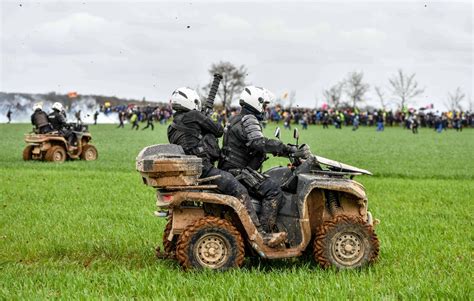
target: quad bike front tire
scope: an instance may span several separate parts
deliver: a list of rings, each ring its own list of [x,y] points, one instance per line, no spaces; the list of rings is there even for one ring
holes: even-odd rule
[[[23,153],[23,160],[26,161],[32,160],[32,153],[34,146],[32,145],[28,145],[24,148]]]
[[[244,258],[244,243],[241,235],[235,227],[227,220],[211,216],[207,216],[196,221],[192,224],[186,227],[178,239],[176,251],[176,257],[181,266],[186,270],[191,269],[209,269],[222,271],[230,268],[239,267],[243,264]]]
[[[371,264],[377,259],[379,252],[379,242],[373,227],[365,222],[360,218],[352,216],[340,215],[333,219],[325,222],[318,228],[313,247],[315,259],[323,269],[333,266],[339,269],[350,269],[362,267]]]
[[[98,158],[98,154],[97,150],[95,146],[90,144],[87,144],[83,146],[82,152],[80,156],[82,160],[88,161],[92,161],[97,159]]]
[[[59,145],[54,145],[46,151],[45,160],[57,163],[63,163],[66,159],[66,153],[65,148]]]

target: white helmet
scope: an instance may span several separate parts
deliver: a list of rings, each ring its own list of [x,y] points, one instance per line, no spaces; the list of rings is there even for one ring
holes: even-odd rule
[[[43,106],[43,103],[41,102],[37,102],[39,103],[35,103],[33,106],[33,110],[36,111],[38,109],[42,110]]]
[[[57,102],[56,102],[52,105],[52,109],[53,109],[57,110],[61,112],[63,109],[63,105],[61,103]]]
[[[174,110],[201,110],[201,101],[199,96],[196,91],[186,87],[182,87],[177,89],[172,93],[170,101],[171,105]]]
[[[260,113],[264,112],[266,104],[270,103],[272,93],[264,88],[252,86],[246,86],[240,96],[240,100],[239,102],[241,106],[247,105],[255,110]]]

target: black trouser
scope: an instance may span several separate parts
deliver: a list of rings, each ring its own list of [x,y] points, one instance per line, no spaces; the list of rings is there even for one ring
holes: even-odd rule
[[[204,166],[201,178],[209,177],[213,176],[220,175],[220,177],[214,180],[210,181],[211,184],[217,185],[219,191],[224,194],[233,196],[237,198],[242,202],[246,209],[252,221],[260,232],[261,230],[261,224],[257,215],[249,194],[245,186],[243,185],[230,173],[214,167],[209,162],[208,164],[204,163]]]
[[[146,127],[145,127],[141,130],[144,130],[151,126],[152,130],[154,130],[154,126],[153,121],[148,120],[147,123]]]
[[[117,128],[124,128],[124,124],[123,120],[120,120],[120,123]]]
[[[76,145],[77,143],[77,138],[73,131],[66,129],[64,129],[59,131],[63,137],[65,137],[68,142],[69,145],[72,146]]]
[[[262,200],[262,209],[260,215],[260,221],[264,229],[268,233],[273,232],[276,225],[276,221],[278,213],[279,208],[281,204],[283,197],[283,193],[281,189],[279,184],[278,184],[270,178],[266,178],[258,187],[254,188],[248,188],[251,195],[255,195],[257,198]]]
[[[220,175],[221,177],[211,181],[211,183],[218,186],[218,190],[224,194],[234,196],[240,199],[242,195],[247,194],[248,196],[248,192],[244,185],[241,184],[233,175],[228,172],[221,170],[210,165],[205,164],[205,168],[203,170],[202,174],[202,178]]]
[[[39,127],[39,129],[37,130],[39,133],[40,134],[44,134],[49,133],[53,131],[53,129],[50,124],[46,124],[46,125]]]
[[[233,170],[229,170],[236,176],[241,175],[239,180],[248,190],[251,195],[260,200],[262,204],[259,219],[264,231],[268,233],[274,232],[274,228],[276,227],[276,220],[281,203],[283,199],[283,193],[278,183],[271,179],[260,174],[254,170],[250,172],[259,176],[250,175],[242,176],[242,172],[238,169]]]

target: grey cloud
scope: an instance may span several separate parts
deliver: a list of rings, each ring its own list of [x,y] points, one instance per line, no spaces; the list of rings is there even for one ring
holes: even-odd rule
[[[313,106],[315,94],[321,99],[321,90],[345,77],[350,70],[363,70],[371,85],[386,85],[387,78],[399,68],[416,73],[420,83],[428,87],[426,95],[416,101],[421,105],[428,101],[441,103],[447,92],[459,85],[472,96],[472,3],[430,3],[425,9],[423,1],[411,2],[368,2],[270,2],[211,3],[195,2],[104,2],[83,4],[79,2],[45,3],[41,1],[27,4],[20,10],[15,2],[2,4],[1,54],[2,58],[0,90],[41,92],[77,90],[86,93],[99,93],[160,100],[166,100],[174,88],[185,85],[193,87],[205,85],[209,79],[207,71],[211,63],[223,60],[246,65],[249,71],[249,81],[267,87],[278,95],[289,90],[296,90],[299,103]]]

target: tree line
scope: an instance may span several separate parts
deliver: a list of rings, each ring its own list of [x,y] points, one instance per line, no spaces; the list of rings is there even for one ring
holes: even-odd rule
[[[329,87],[323,90],[322,94],[325,100],[330,107],[335,109],[344,108],[355,108],[360,106],[364,101],[366,95],[372,87],[364,81],[364,73],[361,71],[354,71],[347,74],[344,79]],[[409,74],[400,69],[388,79],[388,91],[379,86],[374,86],[373,88],[381,108],[386,109],[389,104],[394,104],[400,109],[406,108],[409,103],[414,98],[424,93],[425,88],[421,87],[415,77],[415,73]],[[208,73],[212,76],[216,73],[223,74],[223,79],[217,95],[222,104],[225,108],[229,107],[232,100],[247,85],[246,78],[248,74],[247,68],[244,65],[236,66],[229,62],[222,61],[217,63],[212,64]],[[453,93],[448,93],[446,100],[444,104],[450,111],[462,111],[465,94],[459,86]],[[290,108],[294,105],[296,97],[296,91],[292,90],[284,97],[288,99],[288,105]],[[210,88],[210,84],[201,89],[202,95],[207,95]],[[469,111],[473,111],[473,100],[467,101]]]

